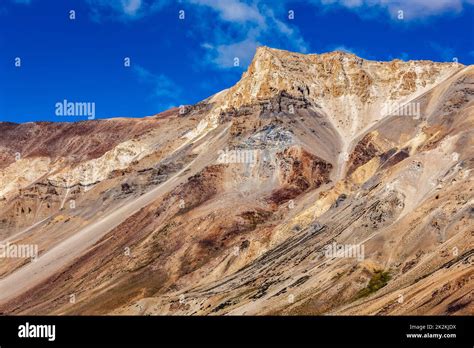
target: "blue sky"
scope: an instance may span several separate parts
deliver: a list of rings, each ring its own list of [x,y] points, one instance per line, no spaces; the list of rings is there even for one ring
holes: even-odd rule
[[[63,101],[95,103],[96,118],[121,117],[139,117],[156,114],[173,106],[195,103],[237,82],[251,60],[257,46],[262,45],[306,53],[320,53],[338,49],[352,52],[364,58],[376,60],[408,59],[427,59],[437,61],[452,61],[455,57],[463,64],[474,64],[474,0],[279,0],[178,0],[0,0],[0,121],[22,122],[37,121],[83,121],[87,116],[56,116],[55,104]],[[124,66],[125,57],[130,57],[130,66]],[[239,66],[234,66],[235,57],[239,58]],[[75,19],[71,19],[71,10],[75,11]]]

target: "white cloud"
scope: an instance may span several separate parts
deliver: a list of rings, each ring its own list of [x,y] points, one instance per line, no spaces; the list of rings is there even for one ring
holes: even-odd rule
[[[211,63],[217,68],[235,68],[234,59],[239,58],[239,69],[244,69],[250,62],[258,45],[264,44],[269,46],[286,48],[306,53],[308,49],[307,44],[298,31],[297,27],[283,21],[287,16],[282,3],[273,2],[271,7],[260,1],[256,0],[245,2],[241,0],[214,1],[210,0],[188,0],[191,4],[210,9],[216,12],[220,21],[213,21],[211,26],[203,26],[203,30],[210,40],[201,46],[206,49],[205,63]],[[226,30],[220,30],[221,26],[226,26]]]
[[[252,59],[256,51],[256,47],[261,44],[253,38],[247,38],[244,40],[236,43],[228,44],[224,44],[213,46],[212,44],[206,43],[201,46],[209,50],[210,54],[209,59],[219,67],[224,68],[230,68],[234,67],[234,63],[236,58],[238,59],[239,65],[244,67],[248,65]]]
[[[140,9],[142,5],[142,1],[140,0],[121,0],[121,4],[123,12],[126,14],[130,16],[135,16]]]
[[[305,41],[300,34],[296,26],[284,21],[287,15],[284,8],[285,2],[274,2],[267,4],[260,0],[181,0],[180,2],[189,5],[188,11],[192,11],[196,16],[196,11],[208,11],[202,12],[203,20],[192,31],[207,39],[207,44],[201,45],[205,50],[205,63],[212,63],[218,68],[227,68],[234,67],[234,57],[240,58],[240,68],[245,68],[252,58],[256,48],[261,42],[268,46],[281,47],[306,53],[308,49]],[[108,19],[127,21],[139,19],[152,14],[160,10],[165,6],[171,4],[172,0],[86,0],[89,5],[92,19],[98,22]],[[215,18],[208,14],[215,12]]]
[[[86,0],[91,11],[92,19],[98,22],[104,19],[123,20],[135,20],[154,13],[158,11],[168,4],[170,0]]]
[[[338,51],[353,54],[359,57],[366,59],[375,59],[375,57],[370,54],[363,49],[351,47],[348,46],[343,44],[336,45],[338,44],[334,45],[331,45],[326,47],[326,52]]]
[[[206,41],[200,46],[204,49],[204,64],[224,69],[234,68],[234,58],[239,58],[240,62],[239,68],[244,69],[250,62],[258,45],[262,44],[273,47],[287,49],[304,53],[308,52],[308,45],[300,33],[296,22],[287,19],[288,5],[294,0],[285,0],[268,2],[260,0],[180,0],[188,6],[187,11],[192,11],[195,16],[197,11],[203,11],[199,14],[203,19],[198,26],[190,29],[192,35],[204,37]],[[466,4],[473,4],[474,0],[309,0],[316,8],[329,10],[340,6],[356,12],[362,17],[387,17],[380,14],[387,13],[397,22],[399,11],[403,11],[403,19],[407,22],[413,22],[439,15],[458,13],[462,11]],[[155,13],[167,4],[171,4],[171,0],[87,0],[91,7],[96,19],[111,17],[115,19],[132,20]],[[370,59],[365,53],[345,46],[339,48]]]
[[[209,0],[188,0],[192,4],[204,6],[211,8],[217,12],[222,20],[232,22],[254,22],[262,24],[264,23],[264,19],[260,13],[255,5],[250,5],[245,3],[238,0],[227,0],[223,1]]]
[[[281,20],[275,15],[275,11],[270,8],[264,8],[265,16],[266,16],[272,24],[271,27],[270,32],[275,30],[281,35],[291,40],[293,47],[298,51],[302,53],[307,53],[308,49],[308,46],[296,27],[292,27]],[[282,9],[276,9],[280,11],[281,18],[284,18]]]
[[[386,11],[394,19],[399,19],[399,11],[403,11],[403,19],[409,21],[424,20],[430,17],[447,14],[460,13],[466,4],[473,4],[474,0],[313,0],[312,3],[323,5],[327,7],[332,6],[341,6],[356,11],[362,16],[367,16],[371,17],[381,11]]]

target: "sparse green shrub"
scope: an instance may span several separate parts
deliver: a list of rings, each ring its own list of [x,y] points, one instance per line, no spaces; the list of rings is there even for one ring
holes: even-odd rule
[[[380,270],[376,270],[373,275],[368,284],[365,288],[359,291],[356,297],[356,299],[357,299],[368,296],[373,293],[377,291],[387,285],[388,281],[391,279],[390,272],[388,271]]]

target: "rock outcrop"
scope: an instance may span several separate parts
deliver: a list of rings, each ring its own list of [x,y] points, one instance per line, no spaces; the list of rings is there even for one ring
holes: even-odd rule
[[[347,53],[301,54],[261,47],[239,83],[197,104],[141,119],[114,119],[73,123],[0,123],[0,245],[35,245],[39,253],[34,263],[29,256],[0,258],[0,312],[6,314],[149,314],[218,315],[229,314],[380,314],[472,314],[474,201],[472,169],[474,164],[474,66],[426,61],[372,62]]]

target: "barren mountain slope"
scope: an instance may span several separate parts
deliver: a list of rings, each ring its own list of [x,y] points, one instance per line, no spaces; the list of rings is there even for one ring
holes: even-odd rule
[[[453,314],[473,313],[474,208],[473,199],[474,66],[424,61],[371,62],[339,51],[320,55],[304,55],[262,47],[238,84],[196,105],[141,119],[114,119],[73,124],[0,124],[0,239],[5,243],[38,245],[40,254],[36,262],[19,258],[0,258],[0,312],[7,314]],[[344,249],[340,254],[331,247]]]

